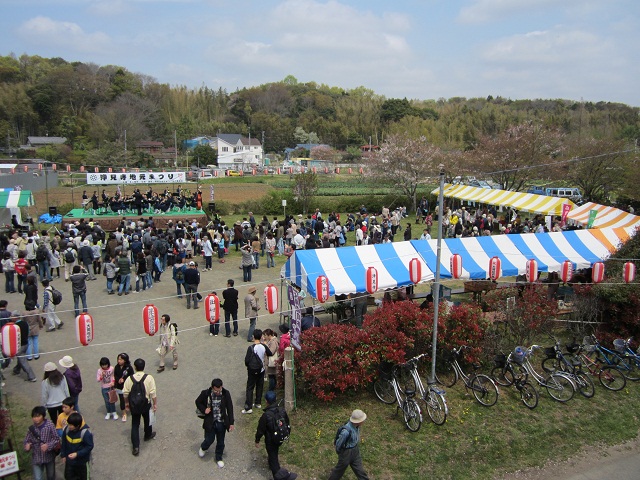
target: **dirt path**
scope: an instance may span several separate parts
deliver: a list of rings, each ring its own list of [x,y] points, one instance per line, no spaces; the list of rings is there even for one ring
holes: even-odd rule
[[[43,365],[49,361],[57,362],[63,355],[70,354],[81,368],[84,387],[79,399],[80,409],[95,435],[95,447],[93,455],[92,478],[179,479],[217,478],[270,479],[264,448],[256,449],[251,439],[260,414],[242,415],[246,377],[244,362],[248,324],[247,320],[239,319],[239,337],[209,336],[204,309],[187,310],[185,300],[175,298],[175,284],[167,271],[150,291],[124,296],[106,295],[104,276],[88,284],[89,311],[94,318],[95,336],[93,344],[84,348],[76,341],[71,286],[62,279],[52,282],[63,294],[63,303],[58,306],[59,316],[66,323],[62,330],[49,333],[43,330],[40,336],[40,346],[42,354],[39,360],[30,362],[38,377],[42,379]],[[101,356],[107,356],[114,365],[119,352],[127,352],[132,360],[141,356],[147,363],[146,372],[155,376],[158,392],[158,411],[157,438],[150,442],[142,442],[139,457],[132,457],[130,438],[130,422],[104,420],[105,410],[99,386],[95,379]],[[203,460],[196,455],[203,436],[201,420],[196,417],[194,401],[201,390],[207,388],[214,377],[220,377],[234,399],[236,431],[226,434],[225,469],[218,469],[213,457],[213,447]],[[147,303],[154,303],[162,314],[167,312],[179,327],[179,368],[157,374],[158,357],[155,351],[159,341],[158,337],[145,337],[140,309]],[[200,291],[205,295],[215,289],[220,296],[228,278],[234,278],[242,302],[249,284],[243,283],[238,257],[232,257],[224,264],[214,263],[213,271],[201,273]],[[5,392],[32,399],[30,406],[40,404],[40,383],[30,383],[11,375],[8,368]],[[284,257],[276,257],[277,269],[267,269],[264,265],[253,273],[253,282],[263,303],[261,292],[268,282],[278,284],[279,273]],[[278,316],[265,314],[258,319],[258,327],[277,330]],[[9,308],[21,308],[23,299],[20,294],[9,295]]]

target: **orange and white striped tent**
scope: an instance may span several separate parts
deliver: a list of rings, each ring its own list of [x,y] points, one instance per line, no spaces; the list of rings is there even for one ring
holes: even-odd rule
[[[589,223],[590,212],[595,210],[597,213],[592,228],[599,228],[612,227],[617,228],[640,227],[640,216],[634,215],[619,209],[590,202],[572,209],[569,213],[567,218],[578,224],[585,226]]]

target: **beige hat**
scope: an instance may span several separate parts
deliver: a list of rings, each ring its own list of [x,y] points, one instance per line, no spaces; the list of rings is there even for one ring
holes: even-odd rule
[[[256,292],[256,287],[251,287],[248,289],[248,293],[252,294]]]
[[[74,364],[73,360],[71,356],[64,356],[63,358],[59,360],[59,364],[63,367],[66,368],[70,368],[74,366]]]
[[[358,409],[357,409],[352,412],[350,419],[349,419],[351,423],[357,424],[362,423],[366,420],[367,416],[362,410]]]
[[[47,362],[44,366],[44,371],[46,372],[50,372],[56,370],[57,368],[54,362]]]

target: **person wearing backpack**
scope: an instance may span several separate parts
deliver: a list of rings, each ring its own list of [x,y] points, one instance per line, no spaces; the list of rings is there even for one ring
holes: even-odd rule
[[[184,284],[184,274],[187,266],[183,264],[183,258],[177,258],[175,263],[173,267],[173,273],[172,277],[176,284],[177,292],[177,298],[182,299],[182,287]]]
[[[368,480],[369,478],[363,467],[362,457],[359,450],[360,436],[360,427],[367,418],[366,414],[361,410],[357,409],[352,412],[349,421],[338,429],[334,442],[335,449],[338,456],[338,464],[332,469],[329,480],[337,480],[341,479],[346,469],[350,466],[357,479],[362,480]]]
[[[76,264],[77,255],[75,251],[72,246],[72,242],[69,242],[68,245],[63,254],[64,264],[64,269],[65,281],[69,281],[70,276],[73,272],[73,268]]]
[[[54,331],[61,328],[64,324],[59,318],[55,312],[54,295],[54,290],[48,280],[44,280],[42,284],[44,288],[43,297],[43,304],[42,311],[46,316],[46,320],[48,327],[47,331]],[[86,306],[86,299],[85,304]]]
[[[72,412],[67,419],[67,425],[63,430],[60,456],[65,467],[64,470],[65,479],[84,480],[88,480],[88,464],[91,458],[91,453],[94,447],[93,436],[89,428],[84,422],[82,416],[77,412]]]
[[[158,332],[160,336],[160,344],[157,350],[160,357],[160,363],[157,372],[160,373],[165,370],[165,357],[167,353],[171,352],[173,357],[173,365],[172,369],[175,370],[178,368],[178,360],[177,345],[179,342],[177,336],[177,325],[174,323],[170,323],[170,316],[164,313],[161,317],[161,321]]]
[[[211,381],[211,388],[202,391],[195,402],[197,409],[204,414],[203,421],[204,439],[200,446],[198,454],[202,459],[215,440],[216,442],[215,455],[215,459],[219,468],[224,468],[224,463],[222,457],[225,445],[224,441],[226,432],[232,432],[234,428],[233,402],[229,391],[223,388],[223,383],[221,379],[216,378]]]
[[[253,333],[253,344],[248,347],[245,357],[245,365],[247,369],[248,376],[245,397],[245,402],[244,409],[240,412],[244,414],[249,414],[253,413],[252,407],[261,408],[260,401],[261,401],[264,384],[264,360],[265,356],[272,356],[273,354],[262,342],[262,330],[256,328]],[[255,403],[253,403],[253,394],[255,388]]]
[[[153,432],[150,423],[150,408],[156,413],[157,407],[156,385],[154,378],[144,372],[145,366],[145,361],[139,358],[134,361],[135,373],[127,378],[124,383],[123,389],[123,393],[125,400],[125,409],[130,413],[132,430],[131,428],[132,454],[138,457],[140,443],[139,432],[141,417],[144,423],[144,441],[152,440],[156,436],[156,432]]]
[[[258,423],[255,438],[255,447],[259,448],[261,439],[264,435],[269,467],[275,480],[292,480],[296,479],[298,475],[280,466],[279,459],[279,448],[283,441],[283,435],[289,436],[290,430],[290,425],[288,416],[284,408],[277,405],[276,400],[277,399],[275,391],[269,391],[264,395],[267,405]],[[281,428],[277,427],[280,422]],[[284,431],[280,432],[283,427]]]
[[[44,279],[53,280],[50,277],[49,254],[50,254],[49,249],[44,241],[41,245],[37,247],[36,252],[36,260],[38,264],[38,271],[40,278],[41,283]]]

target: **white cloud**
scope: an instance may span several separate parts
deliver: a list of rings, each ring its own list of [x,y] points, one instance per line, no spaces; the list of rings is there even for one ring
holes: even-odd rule
[[[537,64],[570,64],[577,61],[591,60],[601,56],[611,49],[610,43],[592,32],[576,30],[565,30],[561,25],[551,30],[543,31],[535,31],[524,34],[515,35],[498,40],[489,45],[483,53],[484,59],[491,62],[514,64],[528,64],[533,66]]]
[[[563,0],[561,3],[556,0],[473,0],[472,4],[461,9],[457,19],[463,23],[481,23],[499,20],[514,14],[538,11],[542,11],[551,7],[558,7],[560,3],[564,7],[569,6],[566,4],[575,3],[580,0]]]
[[[45,45],[51,48],[63,48],[71,52],[96,53],[103,53],[109,49],[111,42],[109,36],[101,32],[89,33],[84,32],[82,28],[75,23],[70,22],[56,21],[47,17],[39,16],[26,21],[17,29],[17,33],[24,41],[37,45]]]

